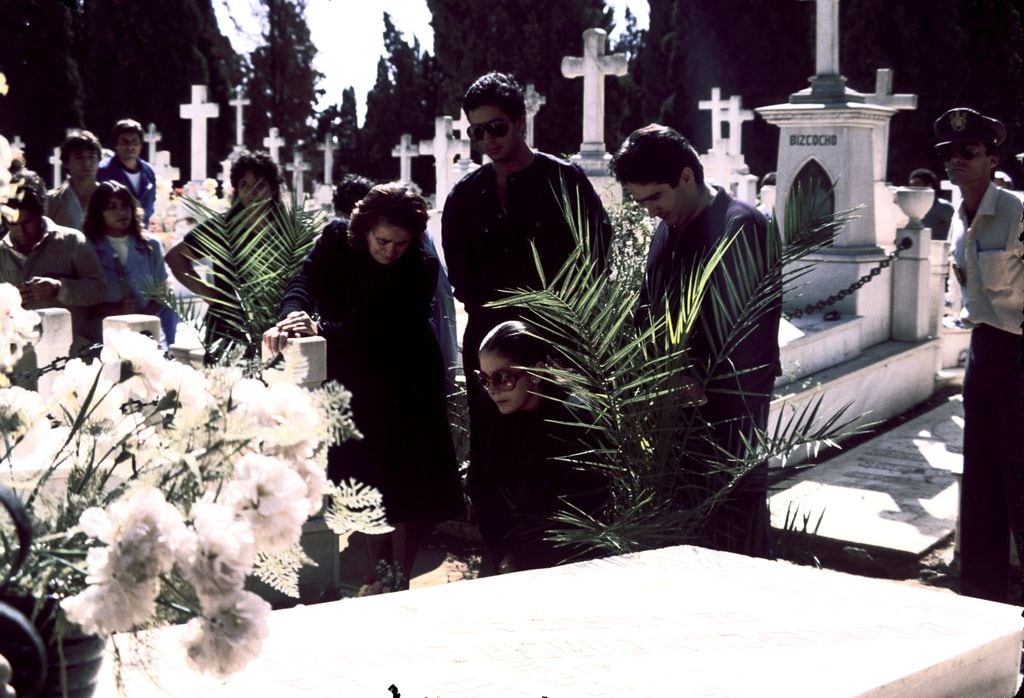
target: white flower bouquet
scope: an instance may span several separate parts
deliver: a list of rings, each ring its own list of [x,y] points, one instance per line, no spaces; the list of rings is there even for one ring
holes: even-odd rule
[[[238,670],[257,654],[267,633],[268,603],[244,587],[251,574],[284,593],[298,597],[298,569],[309,561],[300,544],[303,522],[326,506],[325,521],[341,536],[354,530],[387,532],[378,492],[352,483],[337,487],[325,479],[326,453],[330,443],[358,436],[348,408],[349,394],[334,383],[312,392],[286,383],[269,387],[230,368],[201,371],[165,359],[155,340],[129,331],[107,331],[101,356],[89,362],[72,358],[56,377],[50,397],[7,384],[0,388],[0,483],[13,490],[27,512],[34,534],[26,561],[18,570],[10,560],[12,533],[1,524],[0,595],[59,601],[65,627],[103,635],[177,622],[189,622],[185,649],[191,667],[220,677]],[[9,370],[39,319],[21,308],[17,289],[0,283],[0,367]]]

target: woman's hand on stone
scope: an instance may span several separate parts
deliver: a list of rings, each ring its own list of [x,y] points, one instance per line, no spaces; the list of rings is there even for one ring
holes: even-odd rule
[[[302,311],[293,311],[263,334],[263,345],[266,352],[273,354],[281,351],[287,343],[289,337],[313,336],[318,334],[316,322],[306,313]]]

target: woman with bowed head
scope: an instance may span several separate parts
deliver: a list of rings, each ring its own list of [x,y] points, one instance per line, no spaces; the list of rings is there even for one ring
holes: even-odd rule
[[[142,235],[139,204],[127,187],[116,181],[99,182],[89,202],[83,223],[83,232],[93,245],[106,279],[106,294],[103,302],[91,307],[89,322],[91,335],[100,337],[103,318],[115,315],[138,313],[155,315],[159,318],[167,347],[174,342],[178,317],[162,300],[167,294],[167,274],[162,247],[158,240]]]
[[[464,507],[447,417],[444,368],[438,343],[429,324],[430,309],[440,267],[439,259],[425,251],[422,241],[428,218],[426,201],[408,185],[395,182],[374,186],[353,211],[350,224],[326,228],[286,291],[280,307],[280,321],[263,335],[266,350],[279,352],[290,337],[320,335],[327,340],[327,376],[351,391],[353,420],[364,438],[335,445],[329,455],[329,476],[335,482],[351,477],[380,490],[388,522],[396,529],[390,535],[368,536],[371,560],[378,569],[381,559],[404,576],[398,588],[406,588],[421,537],[436,523],[461,515]]]
[[[551,364],[548,345],[528,324],[510,320],[494,327],[484,338],[478,352],[480,369],[475,373],[484,390],[477,405],[481,417],[471,433],[471,457],[467,483],[473,518],[478,524],[488,550],[488,572],[502,572],[551,566],[583,552],[569,547],[560,547],[545,538],[556,523],[550,518],[560,511],[579,510],[595,516],[607,499],[607,485],[600,473],[571,462],[586,457],[590,415],[582,404],[553,379],[542,374]]]

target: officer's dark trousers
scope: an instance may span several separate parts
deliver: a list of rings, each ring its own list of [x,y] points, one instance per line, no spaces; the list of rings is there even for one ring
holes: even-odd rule
[[[1021,337],[986,325],[982,325],[972,330],[969,354],[963,389],[965,421],[964,442],[964,469],[961,493],[960,522],[960,552],[961,592],[967,595],[998,601],[1020,603],[1022,599],[1008,599],[1009,545],[1012,536],[1022,560],[1022,478],[1024,474],[1024,372],[1022,368]]]

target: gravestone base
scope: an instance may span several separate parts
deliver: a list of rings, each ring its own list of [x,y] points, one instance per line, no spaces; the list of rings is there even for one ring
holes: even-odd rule
[[[340,582],[339,536],[329,528],[320,514],[307,520],[303,527],[301,542],[303,552],[317,564],[304,566],[299,573],[299,599],[290,597],[252,577],[247,587],[269,602],[275,608],[287,608],[301,603],[308,604],[336,598]]]

